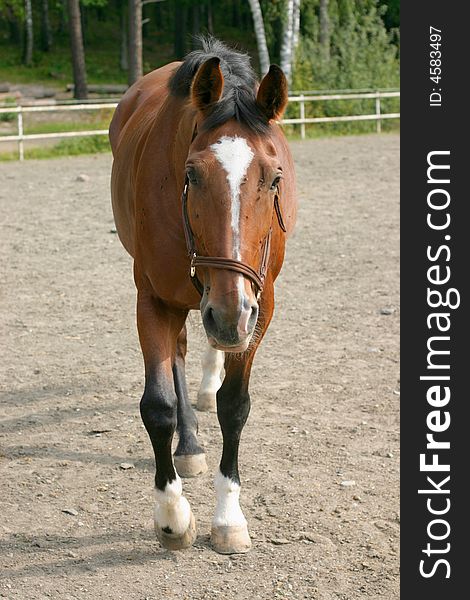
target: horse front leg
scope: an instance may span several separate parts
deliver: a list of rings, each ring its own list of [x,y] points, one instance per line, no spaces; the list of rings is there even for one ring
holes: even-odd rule
[[[173,550],[182,549],[191,546],[196,537],[195,520],[187,499],[183,496],[181,479],[176,472],[173,462],[171,445],[177,422],[177,398],[173,377],[173,367],[176,351],[176,341],[187,315],[185,311],[171,310],[144,288],[138,290],[137,309],[137,321],[140,341],[143,353],[145,366],[145,388],[140,405],[141,416],[150,438],[154,450],[156,467],[155,482],[156,503],[154,513],[154,522],[156,534],[163,547]]]
[[[244,553],[250,549],[251,543],[246,520],[239,503],[240,491],[240,479],[238,467],[238,457],[241,434],[249,414],[250,408],[249,381],[252,363],[258,346],[266,331],[273,314],[274,302],[272,287],[264,290],[260,306],[260,311],[255,336],[246,352],[241,355],[226,354],[224,381],[217,393],[217,414],[223,437],[223,450],[219,468],[215,476],[215,486],[217,498],[216,510],[212,521],[211,542],[214,549],[222,554]]]

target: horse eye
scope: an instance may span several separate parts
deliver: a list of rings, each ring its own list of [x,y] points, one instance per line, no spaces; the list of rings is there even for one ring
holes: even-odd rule
[[[190,183],[194,185],[198,183],[198,182],[195,169],[193,168],[195,167],[188,167],[186,171],[186,174]]]
[[[270,188],[271,190],[275,190],[279,184],[280,181],[282,177],[280,176],[282,175],[277,175],[279,176],[276,176],[272,183]]]

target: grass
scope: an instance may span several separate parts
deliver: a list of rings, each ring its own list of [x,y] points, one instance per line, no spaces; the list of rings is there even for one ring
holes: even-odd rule
[[[62,140],[53,146],[25,149],[25,159],[46,159],[87,154],[93,154],[106,152],[110,152],[111,150],[107,136],[103,135],[80,138]],[[13,152],[0,153],[0,161],[9,161],[18,160],[18,151]]]
[[[89,122],[91,121],[70,121],[50,123],[46,122],[43,123],[25,124],[24,131],[25,135],[32,133],[58,133],[70,131],[86,131],[96,129],[108,129],[109,127],[110,119],[102,119],[104,120]],[[16,122],[14,125],[14,132],[5,132],[5,135],[16,135],[17,131]],[[16,119],[16,115],[14,115],[15,121]]]
[[[93,130],[102,130],[109,129],[110,119],[105,119],[101,120],[97,120],[92,122],[77,121],[59,122],[50,123],[52,122],[35,123],[30,125],[25,125],[25,134],[55,133],[62,132],[82,131]]]
[[[376,121],[372,120],[368,121],[346,122],[306,124],[306,139],[310,139],[350,135],[364,135],[376,133]],[[400,128],[400,119],[382,120],[381,125],[381,133],[398,132]],[[301,140],[300,125],[285,125],[283,129],[289,141],[297,140]]]

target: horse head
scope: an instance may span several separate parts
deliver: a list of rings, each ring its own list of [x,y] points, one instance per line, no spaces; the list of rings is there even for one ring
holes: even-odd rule
[[[196,111],[195,132],[185,164],[187,204],[186,213],[187,229],[190,233],[201,294],[201,313],[208,340],[212,347],[229,352],[241,352],[246,350],[254,333],[259,311],[259,300],[264,284],[269,257],[272,227],[276,225],[275,213],[280,226],[284,228],[279,206],[279,195],[282,189],[283,165],[272,136],[272,121],[280,119],[287,104],[287,81],[280,68],[273,65],[263,79],[256,93],[240,85],[224,91],[224,80],[219,58],[211,57],[198,68],[191,87],[191,102]],[[224,111],[235,110],[235,116],[225,119]]]

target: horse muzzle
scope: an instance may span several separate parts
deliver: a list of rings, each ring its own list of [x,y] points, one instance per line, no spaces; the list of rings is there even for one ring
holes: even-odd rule
[[[242,352],[246,350],[248,346],[254,331],[258,317],[259,308],[257,302],[251,302],[245,297],[238,307],[230,307],[219,305],[211,301],[207,302],[202,313],[202,319],[209,343],[214,348],[228,352]]]

